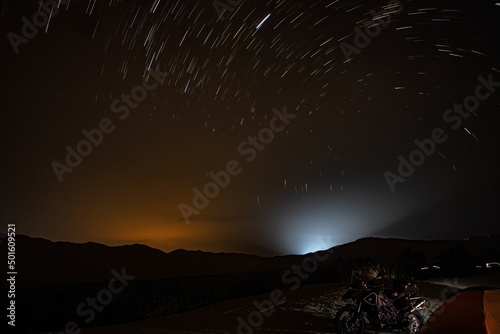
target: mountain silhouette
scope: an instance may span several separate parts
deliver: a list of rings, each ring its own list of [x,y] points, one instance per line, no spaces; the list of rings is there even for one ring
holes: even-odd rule
[[[109,280],[111,270],[125,268],[128,274],[136,276],[136,280],[151,280],[199,276],[244,275],[267,272],[283,272],[295,264],[300,264],[308,255],[292,255],[268,257],[235,253],[217,253],[179,249],[168,253],[140,244],[117,246],[109,246],[92,242],[83,243],[55,242],[40,238],[35,238],[23,235],[16,235],[16,243],[18,282],[19,286],[36,286],[101,282]],[[478,254],[485,249],[500,249],[500,235],[490,237],[477,237],[461,240],[439,240],[431,241],[373,238],[365,238],[331,248],[331,255],[324,263],[334,262],[337,258],[350,258],[369,257],[379,263],[394,264],[404,248],[423,252],[430,263],[437,261],[440,254],[454,245],[459,245],[472,254]]]

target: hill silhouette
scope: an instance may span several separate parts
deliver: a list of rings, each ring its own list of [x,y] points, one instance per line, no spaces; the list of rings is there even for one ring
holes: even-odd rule
[[[103,282],[109,279],[111,270],[125,267],[130,274],[135,275],[137,280],[151,280],[200,276],[245,275],[258,273],[283,271],[302,261],[308,255],[292,255],[269,257],[235,253],[217,253],[179,249],[168,253],[140,244],[117,246],[109,246],[92,242],[83,243],[55,242],[40,238],[18,235],[17,240],[18,285],[23,286],[36,286],[98,282]],[[500,236],[476,237],[463,240],[438,240],[432,241],[374,238],[365,238],[331,248],[332,254],[324,263],[328,265],[340,258],[352,258],[369,257],[379,264],[391,264],[396,262],[403,249],[409,249],[424,253],[428,262],[433,263],[438,262],[440,254],[455,246],[461,247],[470,254],[477,255],[486,249],[500,250]]]

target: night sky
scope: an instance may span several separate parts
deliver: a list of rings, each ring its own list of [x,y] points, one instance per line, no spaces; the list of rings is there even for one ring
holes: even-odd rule
[[[436,239],[500,234],[498,155],[500,90],[500,3],[493,1],[445,1],[249,0],[84,0],[63,1],[55,11],[46,0],[48,16],[36,1],[4,0],[0,1],[3,140],[1,221],[16,224],[18,233],[50,239],[77,242],[95,241],[111,245],[142,243],[167,251],[179,248],[262,254],[304,253],[369,236]],[[428,155],[414,153],[419,164],[402,182],[388,183],[387,175],[398,176],[399,155],[406,161],[417,147],[415,140],[428,143]],[[196,189],[203,193],[207,184],[210,197],[193,204]],[[467,101],[471,104],[460,113],[453,108]],[[437,130],[441,142],[429,142]],[[220,184],[210,183],[216,173]],[[32,25],[35,13],[39,27]]]

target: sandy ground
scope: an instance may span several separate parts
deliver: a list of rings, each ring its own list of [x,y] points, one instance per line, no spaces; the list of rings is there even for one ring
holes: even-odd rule
[[[482,286],[495,288],[500,289],[500,271],[491,271],[493,272],[475,275],[467,277],[455,278],[451,279],[439,278],[428,280],[427,282],[446,285],[455,287],[460,289],[464,289],[474,287]]]
[[[82,329],[82,334],[111,334],[115,333],[126,334],[202,334],[213,333],[211,334],[238,333],[246,334],[281,333],[291,334],[298,333],[334,333],[335,329],[333,320],[337,310],[345,304],[340,300],[346,289],[346,283],[331,283],[316,285],[305,285],[294,291],[287,290],[283,293],[287,300],[271,309],[265,309],[261,312],[263,320],[262,324],[256,328],[248,327],[238,332],[238,318],[247,319],[251,313],[257,310],[253,303],[271,299],[270,295],[266,294],[226,301],[182,313],[136,322],[112,326]],[[426,298],[429,304],[429,312],[424,313],[423,316],[429,316],[430,310],[437,307],[441,301],[434,299]],[[368,330],[367,333],[373,333]]]

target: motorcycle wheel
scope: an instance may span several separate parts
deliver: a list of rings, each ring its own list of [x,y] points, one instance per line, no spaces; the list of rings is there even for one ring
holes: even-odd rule
[[[365,321],[363,316],[357,314],[357,308],[353,305],[346,305],[340,309],[337,313],[335,317],[335,325],[338,333],[347,334],[360,334],[364,333]]]
[[[411,334],[418,334],[424,325],[425,321],[424,317],[417,311],[415,311],[409,315],[410,324],[409,324],[407,333]]]

